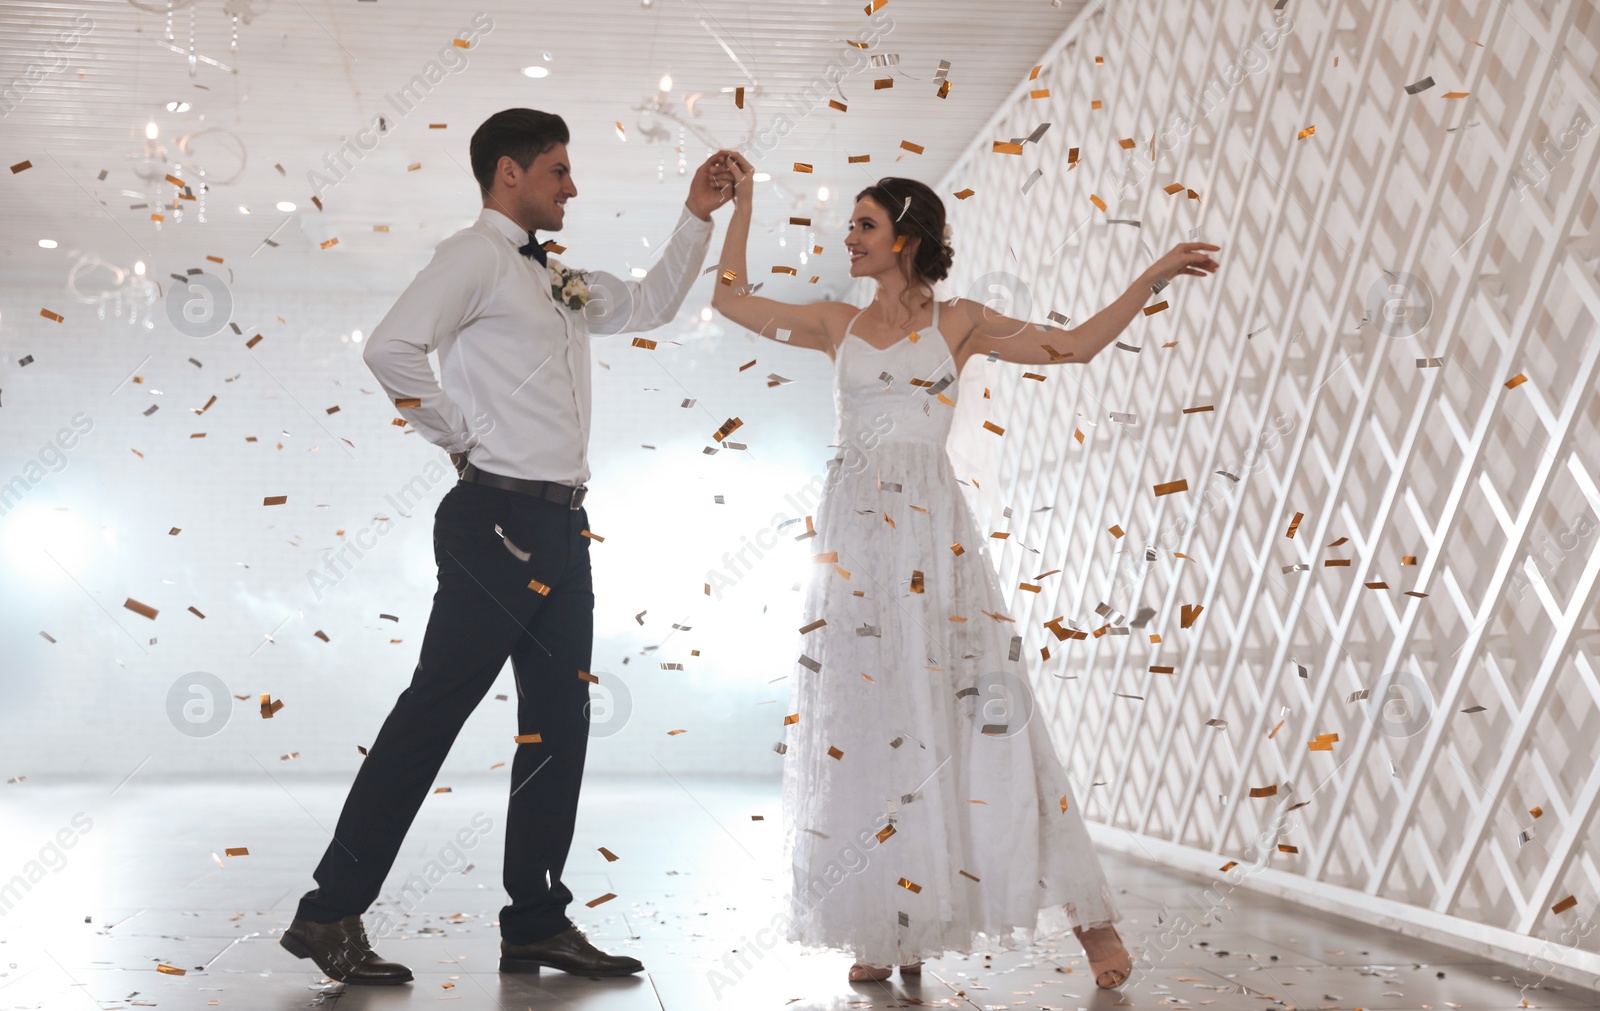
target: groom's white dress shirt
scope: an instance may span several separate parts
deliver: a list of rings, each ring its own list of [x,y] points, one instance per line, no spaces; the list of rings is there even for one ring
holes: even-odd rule
[[[700,271],[714,226],[685,209],[658,262],[639,280],[624,280],[604,271],[589,273],[590,302],[578,312],[556,303],[549,269],[517,251],[529,235],[500,211],[484,208],[477,222],[439,243],[431,262],[418,274],[370,336],[362,357],[392,400],[420,399],[421,405],[397,410],[424,437],[451,453],[467,453],[469,462],[488,473],[578,486],[590,477],[587,454],[592,408],[589,336],[648,330],[672,321]],[[436,380],[427,355],[437,348],[440,374]]]

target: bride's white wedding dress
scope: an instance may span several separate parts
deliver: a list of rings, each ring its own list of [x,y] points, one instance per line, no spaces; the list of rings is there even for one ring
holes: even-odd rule
[[[833,461],[810,543],[819,560],[806,593],[805,623],[827,622],[800,637],[785,761],[786,842],[794,873],[789,940],[844,951],[869,964],[898,965],[948,953],[1011,946],[1070,927],[1103,925],[1120,918],[1079,811],[1077,796],[1049,741],[1043,712],[1032,715],[1029,666],[1014,623],[1004,620],[1006,605],[986,544],[960,491],[945,449],[954,408],[956,365],[940,330],[936,301],[933,326],[880,350],[848,330],[834,365],[838,442],[845,447]]]

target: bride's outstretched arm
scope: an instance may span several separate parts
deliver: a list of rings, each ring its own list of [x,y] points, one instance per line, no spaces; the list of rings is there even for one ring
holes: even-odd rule
[[[830,322],[844,309],[854,310],[842,303],[825,302],[797,305],[747,294],[737,294],[736,289],[750,284],[746,253],[753,210],[754,168],[739,154],[729,154],[729,162],[735,181],[734,210],[727,229],[711,306],[726,318],[763,336],[795,346],[831,353]]]
[[[1177,245],[1136,279],[1114,302],[1077,327],[1068,329],[1040,326],[993,313],[978,303],[962,299],[961,306],[973,324],[962,349],[976,355],[995,353],[1000,360],[1026,365],[1083,364],[1114,342],[1148,302],[1153,284],[1182,275],[1206,276],[1220,268],[1210,254],[1221,247],[1197,242]]]

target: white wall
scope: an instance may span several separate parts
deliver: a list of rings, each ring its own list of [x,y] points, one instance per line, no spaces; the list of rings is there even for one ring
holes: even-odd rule
[[[1034,650],[1050,647],[1037,681],[1041,704],[1105,843],[1212,871],[1231,859],[1250,884],[1516,958],[1525,971],[1586,979],[1600,975],[1595,815],[1600,779],[1600,492],[1597,182],[1600,18],[1591,2],[1288,3],[1278,24],[1269,5],[1169,2],[1097,6],[1073,26],[943,182],[955,221],[956,291],[984,300],[980,275],[1008,271],[1032,299],[996,303],[1040,322],[1054,309],[1080,323],[1119,294],[1154,257],[1191,236],[1222,245],[1220,274],[1174,281],[1165,313],[1138,317],[1121,338],[1139,352],[1110,348],[1090,364],[1033,370],[985,363],[970,371],[956,446],[992,528],[1013,530],[1002,557],[1004,582],[1042,581],[1043,593],[1013,591],[1013,610]],[[1102,600],[1124,616],[1152,606],[1156,617],[1131,633],[1059,642],[1041,623],[1059,616],[1096,631]],[[1424,327],[1406,327],[1397,302],[1363,325],[1364,307],[1389,270],[1417,278],[1403,300]],[[1021,156],[993,153],[992,143],[1029,135],[1040,122],[1050,130]],[[1153,486],[1181,478],[1188,491],[1157,497]],[[1181,605],[1205,607],[1191,628],[1181,628]],[[1403,86],[1432,75],[1435,87],[1410,96]],[[1307,747],[1320,734],[1339,735],[1328,752]]]
[[[140,775],[349,775],[414,668],[434,589],[431,515],[451,482],[439,478],[418,505],[402,510],[390,497],[446,459],[441,451],[389,424],[395,415],[347,336],[381,318],[409,275],[394,278],[392,290],[339,300],[235,286],[237,322],[266,336],[253,350],[231,331],[201,341],[174,333],[159,305],[153,330],[75,302],[61,290],[0,290],[1,486],[23,476],[0,521],[6,563],[0,593],[0,779],[82,776],[114,782],[138,769]],[[596,772],[777,775],[782,704],[809,556],[776,523],[813,511],[804,491],[834,453],[828,360],[697,320],[710,289],[691,294],[682,324],[654,333],[656,352],[630,347],[628,337],[597,339],[590,509],[598,601],[594,670],[632,695],[631,714],[618,732],[592,740],[589,769]],[[510,757],[516,729],[509,667],[461,735],[442,775],[481,770]],[[185,736],[168,713],[171,686],[195,670],[215,674],[238,699],[218,733]],[[386,515],[393,524],[332,586],[314,586],[308,572],[328,573],[323,560]],[[747,450],[704,454],[714,430],[736,415]],[[732,571],[722,559],[748,542],[778,546]],[[63,455],[44,447],[77,415],[84,432]],[[702,592],[713,568],[735,580],[719,600]],[[271,721],[258,716],[260,692],[286,703]],[[153,621],[124,608],[127,597],[159,609]],[[66,316],[61,324],[37,316],[41,305]],[[263,507],[267,495],[288,495],[287,505]],[[769,388],[769,371],[796,381]]]

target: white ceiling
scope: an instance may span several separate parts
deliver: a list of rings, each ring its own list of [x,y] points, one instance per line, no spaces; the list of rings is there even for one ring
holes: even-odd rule
[[[688,184],[677,172],[678,123],[638,111],[670,72],[675,102],[700,92],[684,151],[690,173],[712,144],[738,147],[792,108],[807,82],[851,58],[842,38],[862,39],[873,24],[857,0],[694,0],[446,3],[423,0],[200,0],[169,15],[104,1],[0,4],[0,87],[37,67],[35,84],[5,97],[16,105],[0,123],[2,164],[33,163],[24,173],[0,172],[0,267],[7,284],[58,292],[79,250],[127,267],[142,258],[158,279],[221,256],[240,286],[328,295],[373,295],[399,291],[439,240],[475,218],[479,204],[466,150],[475,125],[501,107],[528,106],[560,113],[571,127],[576,198],[561,237],[572,263],[615,270],[644,265],[676,216]],[[757,201],[758,224],[788,230],[786,247],[758,232],[774,260],[800,267],[799,279],[775,277],[769,291],[797,299],[820,293],[846,276],[839,245],[849,196],[878,175],[903,174],[936,183],[1082,5],[1078,0],[892,0],[876,15],[885,30],[869,54],[900,57],[896,67],[864,68],[841,82],[847,113],[820,105],[757,164],[773,176]],[[144,129],[152,121],[170,159],[181,135],[221,127],[190,142],[194,166],[178,173],[192,184],[201,169],[211,181],[202,224],[197,200],[159,228],[149,217],[178,191],[160,177],[174,167],[145,159]],[[447,76],[406,116],[385,101],[470,26],[479,11],[494,23],[465,53],[469,65]],[[383,111],[393,128],[314,208],[306,173]],[[790,214],[813,217],[825,253],[802,267],[797,256],[808,237],[785,225]],[[57,61],[60,33],[91,22],[79,45]],[[950,61],[951,93],[939,100],[933,75],[941,59]],[[653,121],[669,130],[668,141],[651,143],[645,134]],[[747,88],[742,114],[722,88]],[[519,68],[547,65],[550,77],[531,80]],[[188,60],[192,24],[196,54],[229,67]],[[816,205],[819,185],[833,191],[826,207]],[[925,147],[919,156],[900,149],[903,139]],[[815,164],[811,176],[792,171],[796,161]],[[283,199],[299,205],[291,215],[273,209]],[[242,15],[235,52],[231,11]],[[871,155],[871,164],[847,164],[847,155]],[[873,79],[890,77],[892,89],[875,90]],[[187,113],[166,110],[175,101],[191,103]]]

